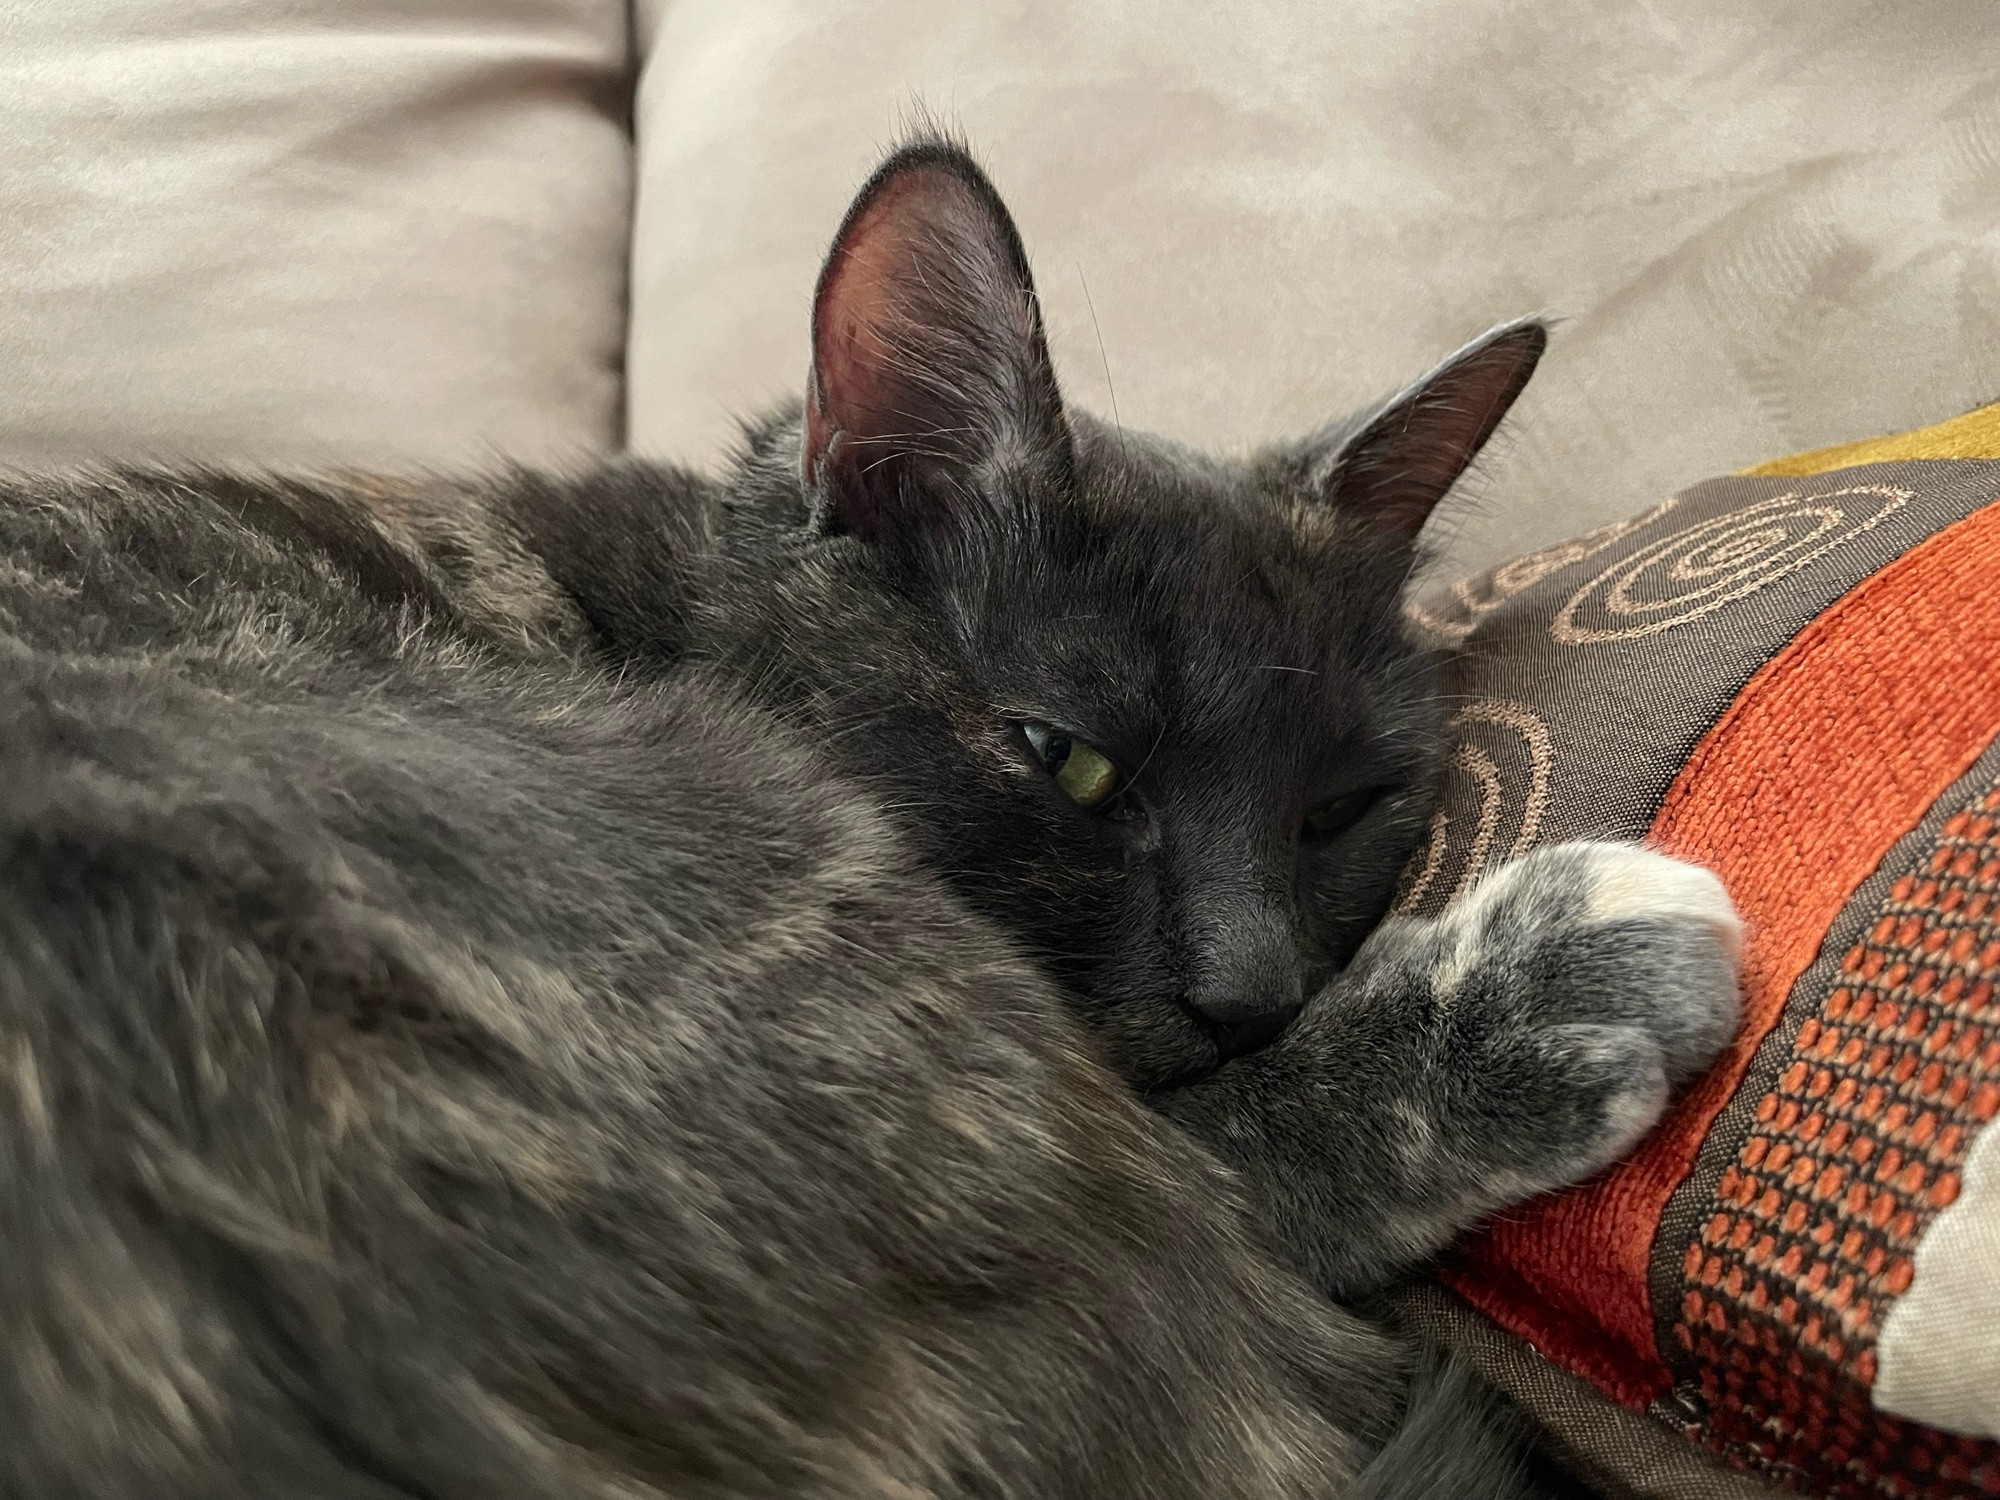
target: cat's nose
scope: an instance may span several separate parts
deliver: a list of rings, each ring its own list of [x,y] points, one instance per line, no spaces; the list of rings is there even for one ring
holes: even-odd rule
[[[1230,943],[1207,956],[1187,997],[1194,1009],[1219,1029],[1219,1041],[1226,1055],[1236,1055],[1268,1041],[1284,1028],[1302,1005],[1302,983],[1299,966],[1287,933],[1258,933],[1256,941]]]

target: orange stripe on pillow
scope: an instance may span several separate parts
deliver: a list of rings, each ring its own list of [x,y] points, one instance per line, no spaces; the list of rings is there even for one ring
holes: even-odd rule
[[[1665,1206],[1696,1160],[1702,1139],[1731,1096],[1842,907],[1893,846],[2000,733],[2000,504],[1991,504],[1925,541],[1845,595],[1757,673],[1697,748],[1663,801],[1648,842],[1718,871],[1749,922],[1745,1028],[1728,1054],[1679,1104],[1636,1156],[1586,1187],[1529,1205],[1472,1242],[1445,1279],[1484,1313],[1632,1408],[1644,1409],[1672,1383],[1656,1347],[1648,1279],[1654,1239]]]

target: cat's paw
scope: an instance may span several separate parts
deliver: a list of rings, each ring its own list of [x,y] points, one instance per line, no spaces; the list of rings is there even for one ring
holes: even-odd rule
[[[1529,1193],[1588,1176],[1628,1152],[1662,1115],[1673,1087],[1706,1067],[1730,1043],[1740,1019],[1738,972],[1743,928],[1725,889],[1713,873],[1640,847],[1580,842],[1546,847],[1499,869],[1436,919],[1428,980],[1443,1043],[1439,1059],[1492,1133],[1494,1166]]]

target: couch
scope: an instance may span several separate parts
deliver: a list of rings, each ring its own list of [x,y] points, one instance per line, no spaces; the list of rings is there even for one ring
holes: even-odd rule
[[[418,468],[499,461],[563,462],[623,447],[710,463],[727,451],[737,418],[799,387],[811,275],[840,208],[883,145],[919,110],[955,124],[975,142],[1023,221],[1071,398],[1133,424],[1231,447],[1307,427],[1377,397],[1485,325],[1534,309],[1562,319],[1554,350],[1503,443],[1437,526],[1444,568],[1464,568],[1635,510],[1674,487],[1778,453],[1938,420],[2000,394],[2000,43],[1988,0],[1693,0],[1669,8],[1636,0],[1267,0],[1254,6],[1042,0],[948,7],[908,0],[495,0],[13,0],[0,10],[0,464],[148,457]]]

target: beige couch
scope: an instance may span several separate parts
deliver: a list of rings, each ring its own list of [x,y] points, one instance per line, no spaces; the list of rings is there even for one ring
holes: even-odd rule
[[[1785,451],[1930,421],[2000,395],[2000,21],[1991,0],[1263,0],[1263,4],[739,0],[536,0],[11,0],[0,7],[0,463],[176,456],[397,467],[568,458],[623,445],[710,462],[728,445],[733,418],[798,385],[811,274],[843,201],[917,103],[962,125],[1015,205],[1034,256],[1068,390],[1082,404],[1194,440],[1235,445],[1309,426],[1380,393],[1486,324],[1535,308],[1566,320],[1510,438],[1448,517],[1455,566],[1633,511],[1675,485]]]

